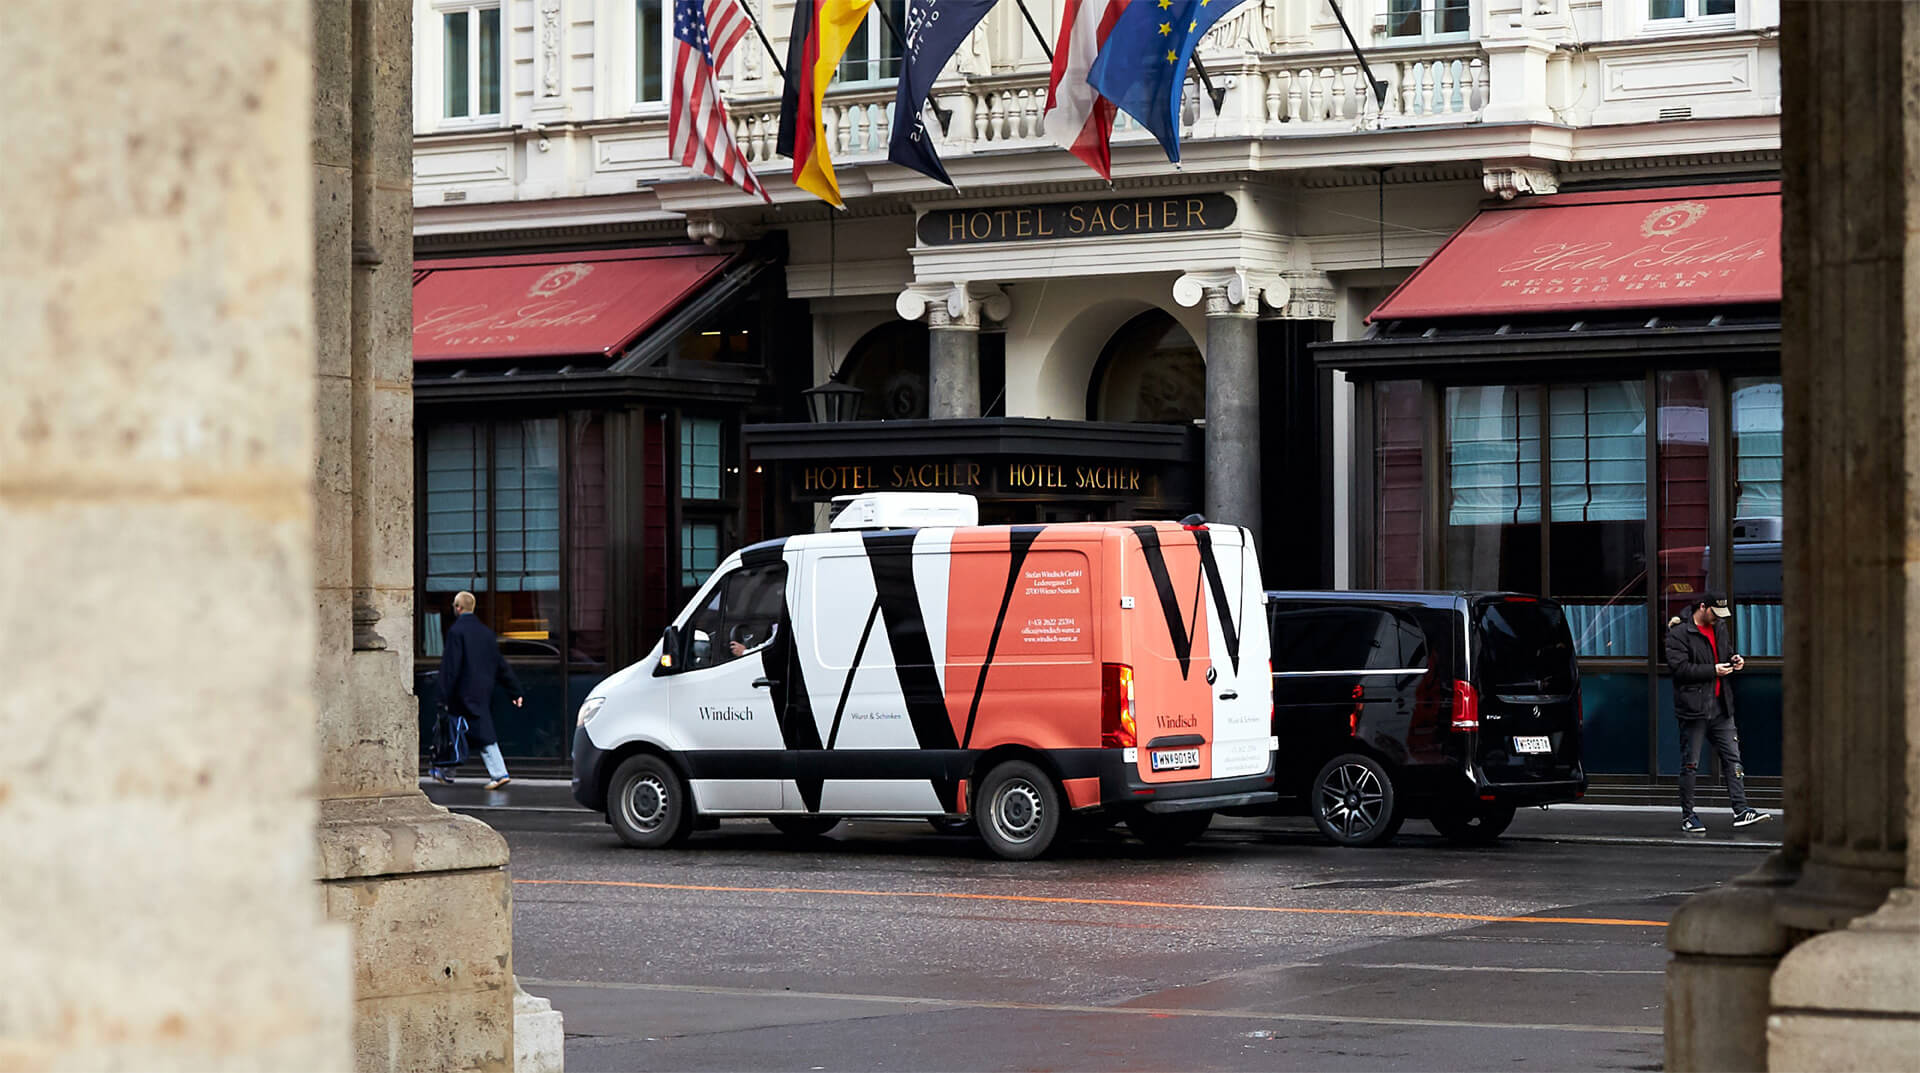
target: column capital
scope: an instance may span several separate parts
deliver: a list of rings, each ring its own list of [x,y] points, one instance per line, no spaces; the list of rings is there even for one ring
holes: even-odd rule
[[[1262,298],[1271,309],[1283,309],[1289,300],[1289,284],[1278,276],[1235,269],[1185,273],[1176,279],[1172,289],[1173,298],[1183,306],[1192,307],[1204,301],[1206,316],[1253,316],[1258,314]]]
[[[1283,271],[1282,276],[1289,285],[1289,296],[1280,315],[1280,319],[1317,320],[1334,320],[1336,315],[1336,289],[1327,273],[1306,269]]]
[[[1558,192],[1558,178],[1552,166],[1536,161],[1508,161],[1504,162],[1489,162],[1483,166],[1483,184],[1488,193],[1510,201],[1520,194],[1540,195],[1551,194]]]
[[[978,282],[924,283],[915,282],[902,291],[896,301],[896,310],[903,319],[916,320],[925,317],[930,328],[967,329],[978,330],[983,320],[1003,321],[1011,314],[1010,298],[995,284]]]

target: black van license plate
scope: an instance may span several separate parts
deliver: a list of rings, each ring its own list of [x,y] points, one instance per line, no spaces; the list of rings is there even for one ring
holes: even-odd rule
[[[1551,752],[1550,738],[1544,736],[1518,736],[1513,739],[1515,752],[1523,754],[1542,754]]]
[[[1199,750],[1194,748],[1187,749],[1159,750],[1151,752],[1151,770],[1156,771],[1182,770],[1198,768],[1200,763]]]

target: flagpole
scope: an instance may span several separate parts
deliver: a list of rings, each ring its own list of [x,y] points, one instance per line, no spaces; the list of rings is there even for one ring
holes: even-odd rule
[[[1052,50],[1040,27],[1028,8],[1025,0],[1016,0],[1018,7],[1048,60],[1051,65],[1054,58]]]
[[[873,11],[877,13],[900,49],[903,67],[907,46],[904,37],[887,12],[887,0],[876,0],[871,6]],[[940,123],[943,135],[949,133],[952,116],[952,111],[939,105],[930,95],[924,103],[925,107],[930,108]]]
[[[1226,92],[1224,88],[1215,88],[1205,65],[1199,54],[1197,44],[1192,57],[1192,64],[1203,88],[1212,101],[1217,116],[1222,109]]]

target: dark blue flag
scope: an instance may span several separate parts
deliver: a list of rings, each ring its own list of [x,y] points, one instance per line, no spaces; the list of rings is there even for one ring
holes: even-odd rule
[[[922,116],[922,108],[937,77],[969,34],[997,0],[908,0],[901,29],[904,45],[889,150],[889,160],[948,185],[953,185],[936,152]]]
[[[1155,135],[1172,161],[1179,161],[1180,104],[1186,72],[1199,39],[1221,18],[1244,0],[1131,0],[1103,44],[1088,75],[1088,84]]]

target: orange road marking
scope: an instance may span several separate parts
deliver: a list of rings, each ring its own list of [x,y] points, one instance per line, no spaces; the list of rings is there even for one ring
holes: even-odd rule
[[[896,891],[821,888],[755,887],[577,879],[515,879],[515,885],[572,885],[672,891],[841,896],[884,898],[916,898],[1234,912],[1434,919],[1482,922],[1547,923],[1585,925],[1667,927],[1664,921],[1614,918],[1507,916],[1425,911],[1237,905],[956,892]]]

